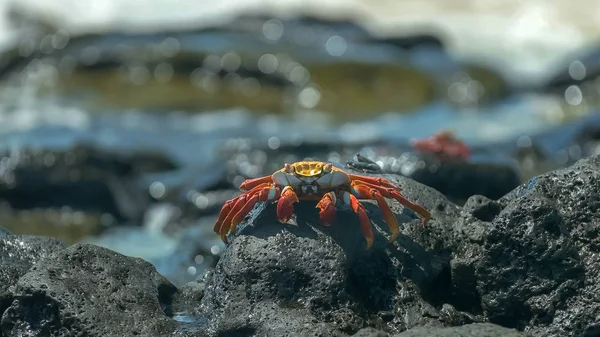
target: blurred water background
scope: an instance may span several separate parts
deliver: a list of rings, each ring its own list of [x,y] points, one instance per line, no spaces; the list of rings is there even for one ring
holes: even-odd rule
[[[211,229],[221,203],[237,194],[236,188],[243,179],[267,173],[289,159],[302,158],[308,142],[321,150],[325,159],[344,161],[373,141],[401,148],[409,139],[427,137],[438,131],[449,129],[475,149],[472,162],[515,162],[522,180],[597,152],[600,55],[600,1],[495,1],[479,0],[425,1],[236,1],[8,0],[0,2],[0,223],[14,233],[51,235],[69,242],[90,242],[148,260],[177,285],[194,279],[214,263],[224,246]]]

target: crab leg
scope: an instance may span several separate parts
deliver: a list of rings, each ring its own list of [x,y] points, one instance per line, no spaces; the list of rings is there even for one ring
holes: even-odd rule
[[[235,202],[231,208],[225,219],[221,224],[217,232],[220,235],[223,242],[226,242],[226,235],[230,229],[233,217],[241,210],[248,201],[252,195],[249,192],[240,196]]]
[[[217,233],[219,233],[219,230],[224,220],[227,215],[231,210],[233,205],[237,200],[240,197],[236,197],[225,202],[221,209],[217,220],[215,223],[213,230]]]
[[[249,198],[239,211],[235,214],[231,220],[230,225],[227,231],[228,232],[234,231],[247,214],[253,209],[257,202],[262,202],[270,200],[274,200],[280,196],[280,189],[277,187],[271,187],[269,188],[264,188],[258,192],[249,197]]]
[[[288,185],[281,191],[281,196],[277,204],[277,216],[279,221],[283,223],[287,223],[291,218],[293,214],[294,210],[293,204],[299,202],[299,200],[295,192],[292,187]]]
[[[255,187],[251,190],[240,195],[227,201],[223,206],[220,211],[218,218],[214,226],[214,231],[218,233],[220,228],[224,222],[227,216],[231,213],[233,208],[237,201],[248,193],[252,193],[261,189],[269,186],[269,183],[264,183]]]
[[[275,199],[279,197],[279,188],[275,187],[269,187],[268,184],[264,184],[268,186],[258,189],[258,187],[240,196],[229,210],[229,212],[220,225],[217,232],[225,243],[226,241],[226,236],[230,231],[234,230],[241,221],[252,209],[258,201],[266,201]]]
[[[352,194],[361,199],[370,199],[376,201],[390,230],[391,236],[389,242],[392,242],[396,240],[399,234],[399,225],[395,215],[390,208],[383,196],[378,190],[368,186],[361,182],[353,181],[352,186]]]
[[[266,183],[272,183],[272,178],[270,174],[269,176],[267,176],[256,178],[246,180],[241,184],[239,188],[243,191],[247,191],[256,188],[256,187]]]
[[[361,229],[366,240],[367,244],[367,249],[371,247],[373,243],[374,239],[374,235],[371,226],[370,220],[367,215],[364,207],[354,195],[346,191],[341,192],[341,196],[345,204],[349,205],[356,214],[358,215]]]
[[[399,193],[397,188],[387,188],[380,186],[375,185],[364,181],[356,180],[360,183],[367,186],[372,188],[378,191],[385,197],[394,199],[401,203],[404,206],[410,209],[422,217],[421,225],[424,226],[429,220],[431,216],[429,212],[424,208],[414,203],[407,199]]]
[[[358,181],[371,184],[377,186],[388,188],[391,188],[396,190],[400,190],[401,189],[397,186],[382,178],[376,178],[365,176],[350,174],[348,174],[348,175],[352,181]]]
[[[316,208],[320,209],[319,216],[320,214],[320,220],[325,226],[329,226],[335,222],[336,216],[336,211],[335,205],[337,200],[336,196],[333,192],[329,192],[324,195],[318,203]]]

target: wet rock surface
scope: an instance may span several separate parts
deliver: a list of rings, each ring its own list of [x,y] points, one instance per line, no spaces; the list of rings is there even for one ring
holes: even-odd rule
[[[365,328],[356,333],[353,337],[426,337],[424,336],[439,337],[451,336],[458,337],[523,337],[527,335],[512,329],[505,328],[497,325],[486,323],[474,323],[458,327],[436,328],[417,328],[406,331],[402,333],[390,335],[382,331],[371,328]]]
[[[29,269],[45,257],[50,255],[66,247],[66,245],[58,240],[48,237],[30,236],[12,235],[7,231],[0,227],[0,315],[9,306],[12,301],[12,297],[10,289],[18,280],[22,276],[27,273]]]
[[[3,310],[0,329],[5,336],[37,336],[60,335],[109,336],[137,335],[146,336],[161,336],[172,333],[177,323],[166,315],[170,313],[170,300],[176,289],[164,277],[160,276],[150,264],[140,259],[126,257],[98,246],[77,244],[47,256],[25,274],[21,276],[11,290],[11,299],[8,306]]]
[[[574,336],[593,335],[597,330],[597,317],[599,308],[596,301],[598,291],[596,282],[590,281],[599,278],[597,251],[599,206],[598,191],[600,187],[600,157],[595,156],[579,161],[571,167],[541,175],[499,200],[504,208],[491,223],[481,258],[473,265],[478,279],[477,289],[481,296],[483,309],[491,321],[522,329],[535,336],[570,335]]]

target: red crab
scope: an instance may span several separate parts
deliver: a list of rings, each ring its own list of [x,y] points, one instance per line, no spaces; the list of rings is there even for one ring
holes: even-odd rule
[[[375,178],[364,176],[349,174],[331,164],[317,161],[302,161],[291,164],[285,164],[283,168],[268,176],[246,180],[241,184],[240,189],[246,192],[226,202],[222,208],[214,227],[214,231],[219,234],[224,242],[228,233],[235,230],[237,226],[259,201],[277,201],[277,216],[280,222],[285,223],[291,219],[294,211],[294,204],[300,200],[318,200],[317,207],[320,211],[320,220],[324,225],[329,226],[335,221],[336,215],[335,205],[338,199],[351,208],[358,215],[362,231],[367,243],[367,249],[373,244],[374,236],[369,219],[363,206],[358,199],[370,199],[376,201],[390,230],[391,236],[390,242],[394,241],[399,234],[399,226],[395,216],[386,202],[385,198],[393,198],[422,217],[422,226],[430,219],[430,213],[422,207],[410,201],[400,194],[400,188],[381,178]]]
[[[424,152],[431,153],[442,159],[449,159],[468,160],[471,152],[468,146],[463,142],[455,137],[451,131],[441,131],[427,138],[418,140],[411,140],[411,145],[419,151]]]

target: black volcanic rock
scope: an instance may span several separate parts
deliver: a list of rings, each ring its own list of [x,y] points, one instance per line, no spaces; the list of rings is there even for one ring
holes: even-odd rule
[[[98,246],[77,244],[68,248],[60,250],[38,262],[28,273],[20,277],[12,290],[12,301],[4,311],[0,323],[0,331],[6,336],[164,336],[174,333],[177,323],[169,317],[171,297],[177,289],[156,272],[153,266],[141,259],[127,257]]]
[[[351,337],[524,337],[526,335],[513,329],[504,328],[500,326],[488,323],[475,323],[457,327],[435,328],[415,328],[398,334],[390,335],[382,331],[370,328],[366,328],[361,330]]]
[[[600,231],[600,156],[580,160],[568,168],[547,173],[534,178],[498,201],[505,207],[491,223],[483,244],[482,254],[473,265],[482,307],[490,321],[509,327],[521,329],[534,336],[592,336],[598,333],[598,319],[600,314],[599,287],[597,281],[600,277],[600,260],[598,235]]]
[[[60,241],[52,238],[35,236],[30,236],[12,235],[0,227],[0,258],[0,315],[9,307],[13,299],[10,291],[10,287],[17,283],[20,277],[27,273],[29,269],[41,259],[58,251],[65,248],[67,246]],[[0,337],[2,333],[0,330]]]

